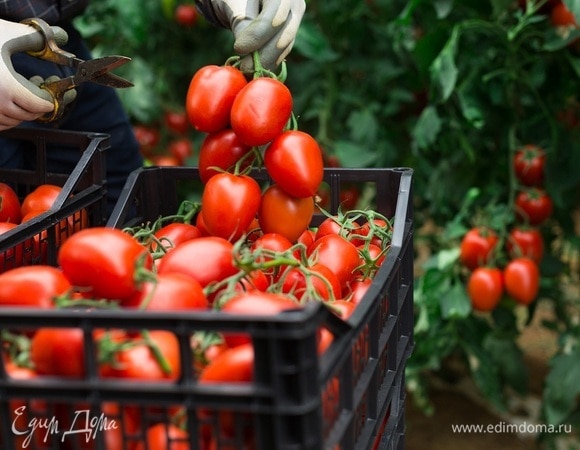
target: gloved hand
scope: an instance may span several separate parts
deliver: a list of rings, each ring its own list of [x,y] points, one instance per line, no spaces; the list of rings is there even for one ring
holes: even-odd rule
[[[0,20],[0,130],[12,128],[24,121],[34,120],[46,113],[51,112],[54,108],[51,95],[47,92],[15,71],[10,58],[12,54],[24,51],[33,51],[42,49],[44,44],[42,36],[36,29],[28,25]],[[65,31],[58,27],[52,27],[55,34],[55,39],[58,45],[66,43],[68,37]]]
[[[305,0],[198,0],[198,5],[207,17],[232,30],[235,39],[234,50],[239,55],[249,55],[255,51],[259,51],[262,65],[266,68],[272,70],[281,63],[291,50],[300,24],[305,11]],[[242,62],[242,70],[252,67],[251,57],[247,56]]]

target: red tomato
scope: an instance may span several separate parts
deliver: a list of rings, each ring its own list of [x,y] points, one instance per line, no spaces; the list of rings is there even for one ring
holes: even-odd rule
[[[164,167],[176,167],[181,165],[182,163],[180,159],[172,155],[159,154],[161,155],[154,155],[150,157],[150,161],[151,165],[155,166]]]
[[[209,236],[206,236],[185,242],[161,258],[158,269],[159,274],[170,272],[177,272],[186,274],[197,280],[204,287],[214,281],[219,281],[237,273],[238,269],[233,265],[233,245],[225,239],[219,237]]]
[[[241,169],[246,167],[253,161],[253,156],[247,154],[252,151],[252,147],[243,144],[232,129],[227,128],[207,135],[202,143],[200,148],[198,164],[201,181],[205,184],[211,176],[219,173],[216,168],[226,171],[231,170],[238,161],[243,157],[245,157],[244,163],[241,164]]]
[[[292,268],[288,272],[284,273],[283,278],[282,292],[291,294],[301,302],[317,300],[334,300],[342,298],[342,291],[340,283],[335,273],[323,264],[315,263],[311,267],[303,269],[299,268]]]
[[[149,126],[141,125],[133,125],[133,132],[138,143],[141,151],[143,155],[149,156],[157,146],[159,144],[161,137],[159,130],[155,128]]]
[[[27,195],[25,197],[22,202],[21,208],[22,216],[25,216],[31,212],[36,211],[46,211],[50,209],[60,193],[62,189],[60,186],[44,184],[39,186]]]
[[[282,82],[273,78],[261,77],[252,80],[239,92],[234,101],[231,110],[231,126],[242,142],[251,146],[258,146],[267,144],[279,135],[287,124],[291,116],[293,104],[291,92]]]
[[[544,253],[544,240],[540,231],[536,228],[529,228],[515,227],[510,232],[506,244],[508,254],[512,259],[523,256],[528,257],[538,263],[541,261]]]
[[[0,274],[0,306],[11,306],[45,308],[51,308],[55,306],[54,299],[66,293],[73,288],[71,284],[62,271],[52,266],[40,265],[34,265],[12,269]]]
[[[504,284],[502,272],[499,268],[493,267],[478,267],[473,270],[469,277],[467,285],[467,290],[473,309],[480,311],[491,311],[495,309],[499,303],[503,294],[504,288]]]
[[[315,196],[323,179],[324,171],[322,153],[315,139],[303,131],[291,130],[283,133],[276,137],[266,149],[264,155],[264,162],[266,169],[273,180],[292,196],[301,198]]]
[[[16,224],[19,224],[22,218],[20,201],[15,191],[7,184],[0,182],[0,222],[8,222]]]
[[[202,196],[202,215],[205,226],[211,235],[220,237],[232,241],[238,240],[247,230],[258,212],[261,200],[261,188],[257,181],[246,175],[238,175],[225,172],[214,175],[206,184]]]
[[[505,282],[505,289],[509,296],[513,298],[516,302],[524,305],[528,305],[534,301],[537,296],[539,289],[539,280],[540,276],[539,269],[536,263],[528,258],[522,257],[511,260],[506,266],[503,273]]]
[[[58,254],[58,260],[63,272],[73,285],[82,288],[87,288],[93,297],[122,300],[132,297],[137,289],[135,278],[136,267],[140,263],[145,269],[150,269],[152,265],[152,259],[148,250],[133,237],[118,229],[103,227],[86,228],[71,235],[60,248]]]
[[[244,75],[239,69],[229,66],[208,65],[199,69],[191,79],[186,96],[186,110],[190,122],[197,131],[209,133],[226,128],[230,122],[230,114],[234,100],[240,91],[248,84]]]
[[[194,26],[198,19],[198,12],[196,7],[192,4],[180,4],[176,7],[174,15],[176,22],[180,25],[185,27],[189,27]]]
[[[114,361],[103,363],[100,368],[101,375],[105,377],[128,378],[144,380],[173,380],[178,379],[181,373],[180,350],[178,338],[171,332],[164,330],[149,330],[146,337],[139,335],[128,338],[130,340],[123,343],[133,345],[124,345],[114,353]],[[163,356],[166,367],[158,360],[156,354]],[[152,351],[152,346],[156,347],[158,352]]]
[[[184,274],[178,273],[163,273],[157,275],[156,281],[149,281],[142,283],[137,292],[129,299],[120,303],[125,307],[137,307],[148,310],[182,310],[207,309],[208,305],[208,301],[199,282],[192,278]]]
[[[36,371],[40,374],[80,378],[85,375],[84,358],[84,334],[82,328],[41,328],[37,330],[32,338],[30,352],[30,357]]]
[[[329,234],[342,235],[346,235],[346,229],[342,226],[337,217],[328,217],[324,219],[317,229],[315,239],[319,239],[324,236]]]
[[[314,201],[312,197],[302,198],[297,198],[290,195],[277,185],[273,184],[262,194],[262,200],[258,214],[258,218],[260,226],[264,233],[268,233],[272,232],[281,234],[294,243],[308,227],[314,212]]]
[[[179,165],[183,165],[186,161],[193,153],[193,146],[192,141],[186,138],[179,139],[173,140],[168,144],[168,153],[179,161]]]
[[[477,267],[484,265],[488,262],[498,241],[497,234],[491,229],[483,227],[477,227],[468,231],[464,236],[460,245],[460,260],[468,269],[473,270]]]
[[[350,242],[341,236],[330,234],[316,240],[306,251],[310,259],[326,266],[336,275],[340,283],[341,289],[345,289],[348,282],[352,279],[356,269],[360,264],[360,257],[357,248]]]
[[[352,281],[348,284],[348,291],[345,299],[356,305],[359,304],[373,282],[371,278],[365,278],[363,279],[356,279]]]
[[[514,158],[514,165],[515,175],[521,183],[527,186],[538,186],[542,184],[544,180],[544,173],[546,160],[546,156],[543,149],[534,145],[526,145],[516,151]]]
[[[360,195],[360,189],[355,185],[347,185],[340,188],[339,199],[342,211],[348,211],[356,208]]]
[[[252,343],[246,343],[226,350],[222,352],[201,371],[199,378],[199,383],[240,383],[253,381],[254,365],[254,351]]]
[[[306,248],[314,242],[316,234],[314,230],[310,229],[306,229],[299,237],[297,241],[298,243],[302,244]]]
[[[175,222],[166,225],[159,229],[154,235],[156,240],[152,242],[151,247],[152,251],[156,251],[159,250],[159,243],[165,251],[169,251],[182,243],[202,236],[202,233],[196,225],[185,223]]]
[[[346,300],[341,299],[325,303],[330,309],[333,313],[337,315],[344,320],[346,320],[352,315],[356,308],[356,304]]]
[[[273,316],[284,310],[298,309],[301,306],[291,298],[282,294],[257,291],[251,291],[238,294],[226,301],[221,308],[222,311],[233,314],[252,315],[269,315]],[[224,333],[224,337],[226,344],[230,347],[235,347],[252,341],[250,335],[242,333],[229,333]]]
[[[541,225],[549,218],[550,218],[553,212],[553,202],[551,198],[544,189],[538,188],[533,188],[520,192],[516,197],[515,204],[517,217],[523,222],[533,226]]]
[[[18,244],[7,250],[3,252],[0,252],[0,273],[13,268],[18,267],[22,265],[23,259],[23,255],[24,247],[30,247],[31,241],[26,241],[26,244]],[[5,233],[17,227],[19,224],[12,222],[0,222],[0,236]]]
[[[554,6],[551,11],[550,18],[552,25],[558,27],[570,27],[574,28],[578,26],[576,18],[574,14],[567,6],[564,2],[560,2]]]
[[[364,244],[356,247],[359,252],[361,259],[360,263],[363,267],[358,268],[357,271],[358,274],[366,274],[376,272],[383,262],[385,258],[385,253],[382,248],[375,244]]]
[[[143,450],[147,449],[164,450],[191,450],[189,442],[189,434],[184,430],[172,424],[158,423],[147,428],[145,436],[146,436],[146,443],[142,441],[138,441],[133,450]]]
[[[166,127],[174,133],[181,135],[185,134],[189,130],[190,124],[187,115],[185,111],[174,111],[170,110],[165,112],[164,116],[164,120]]]
[[[373,219],[364,223],[363,225],[352,230],[350,234],[350,239],[353,244],[357,246],[364,245],[367,241],[370,244],[375,245],[382,248],[390,239],[392,231],[392,224],[383,219],[377,218],[373,218]]]

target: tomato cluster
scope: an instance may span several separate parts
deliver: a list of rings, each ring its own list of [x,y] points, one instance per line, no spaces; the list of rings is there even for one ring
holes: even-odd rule
[[[514,204],[514,222],[507,230],[503,230],[499,233],[488,226],[481,226],[471,229],[463,236],[460,247],[460,261],[470,272],[467,284],[467,290],[474,309],[482,311],[490,311],[496,308],[505,293],[517,303],[528,305],[534,301],[538,295],[540,275],[539,265],[544,255],[544,239],[539,227],[551,217],[553,209],[552,200],[544,188],[546,156],[545,151],[537,145],[526,144],[515,150],[512,163],[512,169],[516,182],[516,190]]]
[[[292,94],[284,83],[285,70],[279,76],[262,68],[258,59],[254,56],[254,71],[250,74],[243,73],[234,63],[204,66],[193,75],[186,95],[186,111],[192,126],[206,135],[200,148],[199,168],[204,188],[202,196],[202,208],[199,219],[211,235],[234,241],[248,231],[248,227],[259,227],[263,233],[278,233],[294,243],[310,224],[315,208],[315,198],[323,179],[323,154],[317,142],[310,134],[298,130],[292,113],[293,101]],[[246,174],[253,167],[265,168],[272,182],[269,186],[261,186]]]
[[[301,308],[308,301],[322,301],[336,314],[345,319],[353,313],[388,251],[391,235],[391,222],[374,211],[353,211],[329,217],[317,228],[308,227],[294,243],[280,234],[254,230],[233,242],[211,234],[193,223],[199,215],[198,206],[185,202],[179,213],[139,227],[125,230],[103,227],[86,228],[71,235],[58,250],[58,267],[39,265],[16,268],[0,274],[0,306],[15,306],[48,309],[67,307],[103,307],[153,311],[207,311],[211,309],[233,314],[272,315],[284,310]],[[163,330],[127,330],[114,328],[93,330],[93,340],[97,349],[99,377],[172,382],[182,374],[182,362],[178,339],[172,332]],[[2,332],[5,359],[11,376],[20,376],[25,370],[28,377],[56,376],[74,378],[86,377],[84,358],[84,331],[78,328],[56,328],[48,326],[33,330]],[[253,381],[254,357],[251,335],[244,333],[215,331],[193,333],[190,349],[195,356],[193,369],[199,383],[248,382]],[[320,327],[318,351],[323,353],[334,340],[331,332]],[[208,427],[199,448],[211,448],[216,431]],[[159,424],[152,424],[145,433],[150,447],[158,438]],[[233,424],[229,420],[218,426],[220,435],[231,435]],[[29,338],[26,353],[10,343]],[[142,426],[137,413],[130,422],[134,427]],[[174,423],[185,413],[176,406]],[[187,436],[177,425],[170,433]],[[201,409],[198,414],[207,418],[214,413]],[[107,439],[115,440],[114,430]]]

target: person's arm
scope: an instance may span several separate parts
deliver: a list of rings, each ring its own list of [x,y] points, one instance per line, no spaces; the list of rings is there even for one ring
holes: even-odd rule
[[[262,65],[267,68],[273,69],[281,63],[291,50],[295,40],[297,32],[305,11],[305,0],[195,0],[198,8],[208,21],[218,26],[228,28],[234,33],[234,51],[241,56],[251,55],[254,51],[259,51]]]

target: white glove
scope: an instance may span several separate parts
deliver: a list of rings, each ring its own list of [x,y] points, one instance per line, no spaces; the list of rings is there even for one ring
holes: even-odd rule
[[[202,8],[207,8],[203,4],[210,1],[216,17],[222,25],[231,29],[235,37],[234,51],[241,56],[249,55],[255,51],[259,51],[262,65],[266,68],[271,70],[280,64],[291,50],[306,7],[304,0],[202,0]],[[251,64],[251,58],[247,57],[243,62],[242,66]]]
[[[12,54],[25,51],[41,50],[45,44],[41,33],[31,26],[0,19],[0,131],[17,126],[22,122],[34,120],[46,113],[50,112],[55,108],[50,94],[15,71],[10,58]],[[58,27],[52,27],[55,34],[55,40],[59,45],[66,43],[68,37],[65,31]]]

